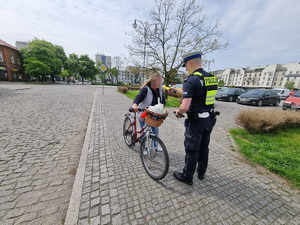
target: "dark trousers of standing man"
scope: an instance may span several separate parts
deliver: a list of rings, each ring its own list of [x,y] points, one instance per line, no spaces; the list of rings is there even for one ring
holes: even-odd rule
[[[186,155],[185,158],[185,166],[183,170],[183,176],[188,180],[193,180],[193,176],[195,172],[197,164],[198,162],[198,166],[197,170],[198,174],[204,174],[206,171],[208,163],[209,148],[208,147],[210,140],[210,135],[213,128],[216,122],[216,119],[210,116],[207,118],[199,118],[199,120],[195,121],[191,125],[187,120],[186,123],[185,139],[184,143]]]

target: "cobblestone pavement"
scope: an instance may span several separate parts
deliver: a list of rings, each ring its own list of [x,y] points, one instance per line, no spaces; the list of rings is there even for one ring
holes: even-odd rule
[[[242,109],[248,106],[233,106],[225,102],[217,102],[216,107],[222,111],[212,135],[209,164],[206,178],[202,181],[194,178],[194,185],[190,187],[175,180],[172,175],[173,170],[182,169],[184,164],[183,134],[184,130],[183,120],[177,120],[172,114],[173,109],[168,109],[170,114],[160,128],[160,136],[168,150],[170,158],[170,167],[169,172],[163,180],[156,182],[149,177],[143,169],[139,154],[138,147],[128,148],[124,142],[122,135],[124,116],[132,102],[129,98],[116,92],[116,88],[105,88],[105,93],[98,89],[96,96],[85,170],[83,181],[82,194],[77,200],[81,202],[78,208],[78,218],[72,217],[66,224],[159,224],[300,224],[300,196],[299,191],[295,190],[283,179],[257,166],[252,165],[245,160],[236,151],[232,151],[235,147],[226,132],[228,128],[235,127],[234,120],[235,109]],[[69,209],[74,209],[70,204]]]
[[[195,177],[193,186],[188,186],[179,182],[173,178],[172,171],[183,168],[184,162],[183,135],[184,129],[182,119],[177,120],[172,114],[173,109],[169,108],[170,114],[160,128],[160,136],[168,150],[170,158],[170,169],[166,177],[158,182],[151,179],[144,170],[139,155],[138,146],[132,149],[127,147],[123,140],[122,131],[124,116],[133,101],[117,92],[115,87],[105,87],[104,96],[102,87],[83,85],[44,85],[2,84],[0,84],[0,224],[63,224],[66,216],[66,224],[212,224],[300,224],[300,192],[295,190],[283,179],[257,166],[251,165],[236,151],[232,151],[235,146],[227,134],[228,128],[235,127],[234,116],[238,111],[248,107],[240,105],[232,107],[236,103],[217,102],[216,106],[222,113],[213,132],[210,148],[210,156],[207,176],[202,182]],[[74,176],[80,158],[80,164],[85,153],[86,159],[82,180],[83,186],[76,186],[80,172]],[[75,216],[69,220],[69,212],[75,212]],[[73,200],[78,198],[77,204],[70,204]],[[86,133],[89,138],[87,143],[84,140]],[[92,111],[92,117],[89,123],[89,116]],[[86,153],[83,150],[87,144]]]
[[[94,95],[94,89],[76,85],[30,85],[7,82],[0,82],[0,207],[0,225],[17,224],[63,224],[66,214],[75,176],[76,170],[81,152]]]

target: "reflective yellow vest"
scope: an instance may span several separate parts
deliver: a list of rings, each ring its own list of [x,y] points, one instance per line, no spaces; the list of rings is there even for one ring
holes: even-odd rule
[[[206,90],[205,105],[210,106],[208,105],[213,105],[215,103],[215,99],[217,91],[217,87],[218,83],[217,81],[217,77],[213,76],[213,74],[211,74],[211,76],[206,77],[202,77],[202,74],[199,72],[194,72],[193,75],[199,75],[204,81]]]

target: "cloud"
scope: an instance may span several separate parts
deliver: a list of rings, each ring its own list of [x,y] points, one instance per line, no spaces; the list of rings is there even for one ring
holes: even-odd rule
[[[18,41],[28,41],[36,37],[64,47],[66,54],[74,53],[79,55],[88,54],[93,61],[97,52],[112,56],[116,56],[126,52],[124,46],[131,43],[131,37],[124,33],[133,31],[132,26],[134,19],[147,20],[149,11],[154,5],[154,1],[140,0],[46,0],[9,0],[0,6],[0,17],[2,28],[0,32],[0,38],[13,45]],[[206,13],[212,21],[220,19],[221,23],[220,29],[224,34],[220,41],[225,42],[230,41],[230,46],[224,51],[217,51],[205,57],[212,59],[216,61],[209,66],[214,69],[220,69],[261,65],[275,63],[286,63],[299,61],[299,40],[300,32],[298,28],[300,11],[300,4],[298,0],[274,0],[270,1],[260,0],[232,0],[228,1],[214,0],[203,0],[199,3],[204,5]]]
[[[300,3],[296,0],[275,0],[271,1],[257,0],[252,1],[240,0],[227,1],[221,4],[217,1],[212,0],[207,3],[213,6],[213,19],[218,14],[222,24],[221,28],[224,33],[222,40],[230,40],[230,45],[226,51],[222,51],[216,52],[210,55],[211,58],[215,58],[214,69],[219,69],[253,66],[272,64],[282,64],[299,61],[300,54],[298,50],[300,46],[298,39],[300,32],[297,28],[300,21],[299,17],[300,13]]]
[[[132,25],[135,18],[143,20],[153,4],[146,1],[142,1],[134,0],[130,1],[122,0],[87,0],[79,0],[75,1],[71,0],[46,0],[42,1],[36,0],[27,1],[19,0],[9,0],[0,10],[0,18],[4,23],[6,35],[0,31],[0,38],[13,45],[18,41],[26,41],[31,40],[36,37],[64,47],[66,53],[87,54],[93,59],[98,51],[111,56],[120,54],[125,51],[124,45],[129,43],[132,39],[124,33],[133,30]],[[12,17],[11,13],[12,7],[14,13]]]

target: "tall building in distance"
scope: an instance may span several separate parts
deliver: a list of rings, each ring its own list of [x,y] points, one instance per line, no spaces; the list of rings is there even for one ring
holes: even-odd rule
[[[111,68],[111,56],[107,56],[103,55],[97,53],[95,56],[96,60],[96,63],[99,62],[102,64],[104,64],[107,68]]]
[[[29,42],[21,41],[16,41],[16,48],[18,49],[25,48],[29,46]]]

